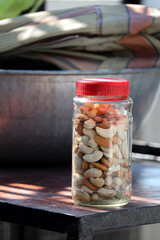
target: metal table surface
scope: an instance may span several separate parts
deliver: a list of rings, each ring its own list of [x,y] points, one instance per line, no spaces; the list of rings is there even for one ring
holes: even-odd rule
[[[71,197],[70,187],[71,177],[70,179],[71,173],[70,169],[26,169],[12,169],[8,170],[2,169],[0,172],[0,220],[5,221],[12,222],[59,232],[67,233],[68,239],[92,239],[93,234],[100,231],[147,224],[160,223],[160,165],[155,163],[143,162],[137,163],[133,163],[133,190],[132,199],[128,205],[122,207],[108,208],[94,208],[78,206],[75,206]]]

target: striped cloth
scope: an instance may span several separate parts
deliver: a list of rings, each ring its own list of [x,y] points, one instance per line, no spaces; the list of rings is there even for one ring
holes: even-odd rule
[[[60,69],[69,70],[89,70],[112,69],[137,68],[144,68],[160,66],[160,60],[159,56],[160,50],[160,10],[151,8],[141,5],[126,5],[108,6],[91,6],[61,11],[43,12],[33,13],[21,16],[11,19],[0,20],[0,61],[6,58],[10,58],[19,57],[31,59],[38,59],[49,63],[55,65]]]

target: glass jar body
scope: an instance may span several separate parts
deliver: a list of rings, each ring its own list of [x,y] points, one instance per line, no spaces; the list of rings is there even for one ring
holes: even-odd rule
[[[73,101],[74,108],[73,115],[73,135],[72,158],[72,194],[75,204],[82,205],[93,205],[118,206],[127,204],[131,197],[132,188],[131,183],[131,155],[132,141],[131,143],[132,135],[132,100],[128,97],[94,97],[86,96],[84,97],[75,97]]]

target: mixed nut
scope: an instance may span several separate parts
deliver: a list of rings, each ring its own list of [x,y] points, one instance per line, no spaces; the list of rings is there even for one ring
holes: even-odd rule
[[[117,109],[113,103],[95,103],[87,102],[78,108],[73,127],[73,164],[72,187],[72,195],[75,202],[79,204],[96,204],[114,200],[116,201],[128,199],[131,195],[131,171],[129,151],[128,140],[128,120],[127,111],[124,109]]]

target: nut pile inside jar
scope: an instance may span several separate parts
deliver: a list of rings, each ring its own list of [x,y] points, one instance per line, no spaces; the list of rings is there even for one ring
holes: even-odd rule
[[[73,134],[74,138],[73,147],[73,158],[72,193],[74,200],[77,204],[95,204],[109,202],[119,200],[124,200],[130,198],[131,194],[131,168],[129,158],[128,129],[128,120],[127,111],[119,109],[112,103],[98,103],[86,102],[78,108],[73,127]]]

